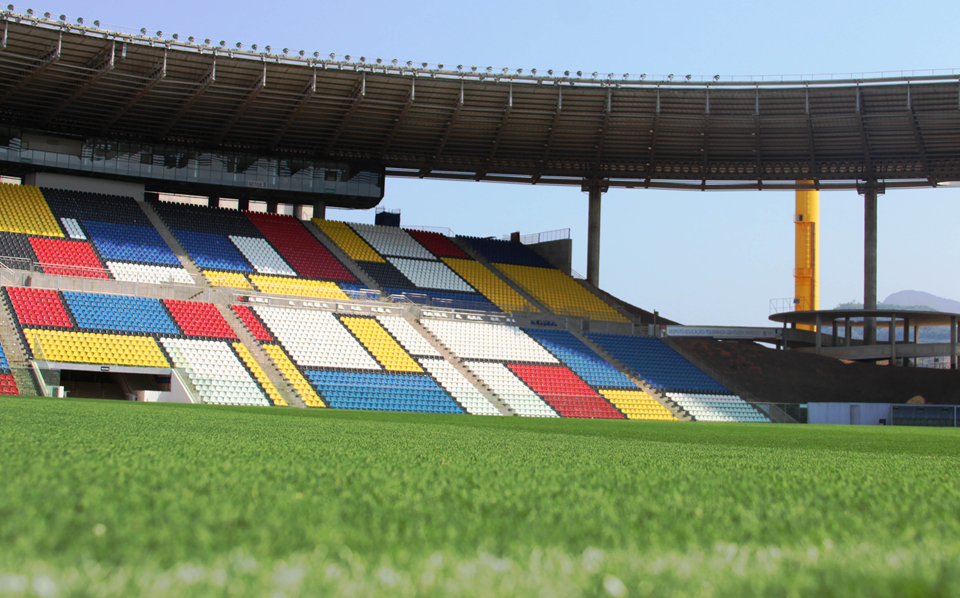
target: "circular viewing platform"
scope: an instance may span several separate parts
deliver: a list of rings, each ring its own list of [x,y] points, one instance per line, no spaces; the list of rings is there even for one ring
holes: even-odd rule
[[[885,360],[895,363],[898,358],[949,357],[951,369],[957,369],[957,322],[960,314],[943,312],[895,309],[856,310],[844,309],[827,310],[795,311],[777,313],[768,317],[772,321],[783,324],[785,347],[840,359],[872,361]],[[876,339],[854,339],[852,333],[854,328],[862,328],[871,320],[876,323],[876,329],[884,328],[888,329],[888,339],[879,343]],[[919,343],[922,328],[950,326],[950,342]],[[830,333],[824,334],[824,328],[830,328]],[[903,330],[902,335],[898,335],[899,330]]]

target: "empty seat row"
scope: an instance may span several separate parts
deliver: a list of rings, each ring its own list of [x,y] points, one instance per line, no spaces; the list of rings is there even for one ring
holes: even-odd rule
[[[576,373],[581,378],[594,387],[635,389],[636,385],[625,375],[607,362],[571,333],[565,330],[558,330],[531,328],[523,328],[525,332],[537,341]]]
[[[548,261],[525,245],[519,242],[485,238],[480,238],[458,235],[458,239],[465,242],[488,261],[492,263],[501,263],[546,268],[554,268]]]
[[[559,364],[559,360],[518,327],[482,322],[469,322],[424,318],[421,323],[458,357],[465,359],[487,359],[508,362],[530,362],[550,364]]]
[[[754,407],[733,393],[699,393],[667,392],[666,396],[682,407],[698,421],[758,423],[770,423],[769,419]]]
[[[504,263],[494,263],[495,267],[506,275],[553,313],[577,316],[606,321],[629,322],[629,320],[605,302],[584,287],[567,274],[554,268],[544,268]]]
[[[405,231],[397,227],[382,226],[365,224],[351,223],[353,229],[360,236],[375,250],[382,256],[401,257],[431,260],[438,259]]]

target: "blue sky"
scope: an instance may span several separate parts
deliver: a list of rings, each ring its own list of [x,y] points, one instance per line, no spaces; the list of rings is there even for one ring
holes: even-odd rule
[[[960,46],[956,42],[955,24],[960,20],[960,2],[800,2],[507,2],[500,0],[481,2],[191,2],[167,0],[160,2],[52,2],[31,8],[139,29],[266,46],[420,62],[501,67],[655,74],[732,75],[813,74],[960,68]],[[793,194],[788,192],[717,192],[614,190],[604,196],[600,283],[603,288],[632,303],[688,324],[766,325],[770,299],[793,296]],[[389,179],[382,207],[401,209],[403,224],[448,227],[461,234],[485,236],[570,228],[574,241],[574,269],[585,272],[587,196],[574,188]],[[910,288],[960,300],[960,280],[953,259],[956,232],[960,226],[960,188],[894,191],[879,199],[879,297]],[[862,199],[853,191],[821,193],[821,308],[862,297]],[[372,223],[373,212],[330,211],[327,217]]]

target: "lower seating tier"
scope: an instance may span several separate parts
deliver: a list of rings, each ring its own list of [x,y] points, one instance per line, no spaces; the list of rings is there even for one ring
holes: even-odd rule
[[[653,387],[674,391],[682,391],[716,393],[730,393],[727,389],[659,339],[654,337],[646,337],[600,333],[587,333],[588,338],[596,343],[616,359]]]
[[[388,411],[402,411],[457,414],[461,414],[465,411],[430,376],[422,375],[380,372],[354,372],[319,370],[306,370],[306,376],[329,405],[337,408]]]
[[[729,393],[697,393],[667,392],[666,396],[682,407],[697,421],[763,423],[770,423],[769,419],[754,407],[736,395]]]

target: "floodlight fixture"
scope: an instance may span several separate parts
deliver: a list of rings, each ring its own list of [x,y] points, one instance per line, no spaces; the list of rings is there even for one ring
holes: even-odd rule
[[[554,72],[552,69],[549,69],[548,71],[548,75],[553,76]]]
[[[62,15],[59,15],[59,19],[61,22],[65,22],[66,21],[66,17],[64,14],[60,14]]]
[[[668,80],[672,81],[674,78],[674,74],[670,73],[667,77]]]
[[[592,74],[592,78],[597,78],[598,74],[598,72],[593,72]]]
[[[536,68],[532,68],[534,69],[531,69],[531,73],[534,75],[538,74],[537,73],[537,69]]]
[[[287,47],[283,48],[283,54],[286,55],[289,53],[289,48],[285,48]]]
[[[457,65],[457,67],[456,67],[458,71],[462,71],[463,69],[463,65]]]
[[[255,51],[258,50],[258,45],[256,44],[252,44],[251,48]]]
[[[518,68],[517,70],[516,68],[517,75],[522,74],[523,70],[522,68]]]
[[[625,73],[623,76],[624,81],[625,80],[629,79],[629,73]]]
[[[140,31],[141,35],[146,35],[146,28],[141,28]]]
[[[439,70],[443,70],[444,66],[443,64],[438,64],[438,68]]]
[[[334,60],[336,56],[336,54],[332,52],[329,54],[329,58],[332,60]]]
[[[240,42],[236,42],[236,44],[235,44],[237,49],[241,49],[242,45],[242,43]]]
[[[643,73],[639,76],[640,80],[645,80],[647,74]]]
[[[162,31],[157,30],[159,31],[156,32],[156,37],[158,38],[162,38],[163,36]]]
[[[211,39],[209,38],[205,38],[204,43],[204,45],[209,46],[211,43]]]
[[[95,27],[100,27],[100,22],[99,20],[95,20],[93,23]]]
[[[366,63],[366,58],[365,56],[361,56],[360,58],[360,62],[364,64]]]
[[[504,75],[507,74],[507,73],[509,69],[505,67],[502,70],[502,72]]]
[[[344,58],[344,60],[349,62],[351,59],[351,55],[345,55]]]
[[[269,53],[272,49],[270,45],[268,45],[265,47],[265,51]]]
[[[31,16],[34,14],[34,10],[31,8],[29,8],[27,9],[27,13],[30,17]]]
[[[485,69],[487,73],[491,73],[493,69],[493,67],[491,66],[489,66]]]
[[[565,70],[563,75],[568,77],[570,76],[570,72],[569,70]]]
[[[717,74],[713,76],[714,81],[718,81],[720,80],[720,76],[721,75]]]
[[[51,13],[49,12],[45,12],[44,14],[44,18],[48,18],[47,19],[51,18]]]
[[[221,48],[226,46],[226,44],[225,40],[221,40],[219,44]]]
[[[305,56],[305,51],[303,50],[301,50],[298,52],[301,57]]]
[[[577,77],[582,77],[583,74],[581,70],[580,72],[579,69],[576,73]]]
[[[195,41],[195,40],[194,36],[190,36],[189,35],[188,40],[190,43],[194,43]]]
[[[179,35],[176,33],[175,32],[172,36],[173,39],[175,40],[179,40]]]
[[[392,59],[391,62],[395,67],[398,63],[398,59]]]
[[[319,53],[320,52],[316,51],[312,53],[314,58],[318,58],[319,57]]]
[[[15,8],[13,4],[8,4],[7,6],[7,10],[13,12]]]
[[[413,63],[413,62],[408,60],[406,63],[407,68],[408,67],[412,67]]]
[[[692,75],[691,74],[687,74],[686,76],[685,74],[685,80],[690,81],[692,79]]]
[[[422,68],[427,68],[428,64],[427,62],[423,62],[422,64],[421,62]]]
[[[77,19],[77,23],[80,25],[84,24],[83,23],[83,19],[82,17],[78,17]]]
[[[476,72],[478,67],[474,66],[472,66],[471,69],[472,72]]]
[[[377,65],[382,64],[382,60],[381,58],[377,58],[376,61]]]

